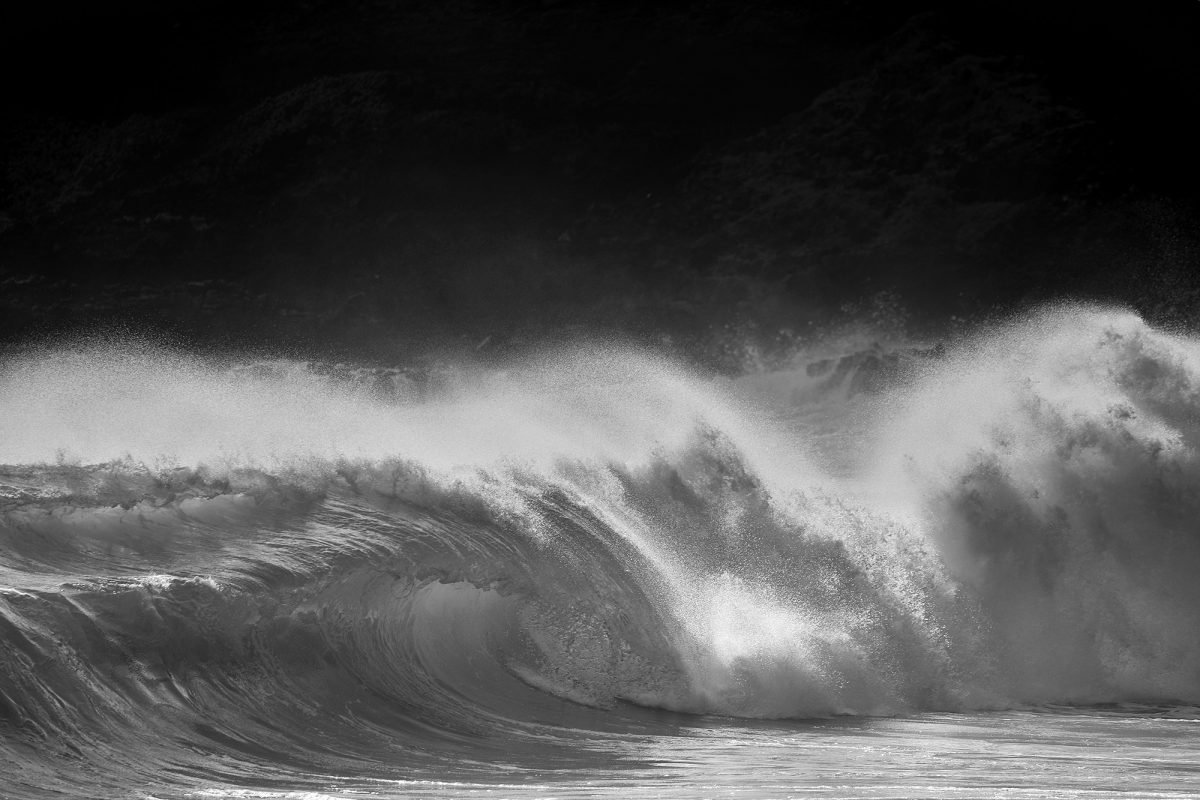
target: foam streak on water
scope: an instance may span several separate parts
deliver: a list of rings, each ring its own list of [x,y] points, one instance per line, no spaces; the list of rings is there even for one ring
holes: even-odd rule
[[[891,347],[799,353],[791,367],[731,380],[702,375],[649,353],[599,345],[541,354],[500,368],[448,369],[421,383],[393,370],[340,371],[304,362],[220,361],[128,342],[66,346],[11,355],[0,367],[0,747],[6,769],[0,788],[16,797],[86,792],[95,796],[279,796],[294,791],[393,795],[617,791],[641,781],[667,797],[698,780],[718,796],[749,779],[764,796],[1034,796],[1051,784],[1076,797],[1128,791],[1128,769],[1143,770],[1142,789],[1179,797],[1197,766],[1192,704],[1200,702],[1200,341],[1152,329],[1128,312],[1068,306],[1044,310],[945,348]],[[1054,737],[1092,736],[1113,753],[1139,751],[1127,723],[1185,747],[1170,758],[1099,770],[1078,748],[1054,756]],[[1003,783],[1009,761],[1026,758],[1055,779]],[[1070,711],[1124,703],[1114,715]],[[834,719],[838,722],[720,722]]]

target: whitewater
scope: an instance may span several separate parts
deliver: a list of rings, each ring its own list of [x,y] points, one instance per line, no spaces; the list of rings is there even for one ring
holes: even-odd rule
[[[170,798],[551,797],[1193,797],[1200,793],[1200,338],[1154,328],[1129,311],[1065,303],[985,326],[944,343],[890,341],[865,328],[823,337],[781,361],[728,377],[634,345],[598,342],[546,348],[490,364],[448,363],[421,370],[190,352],[126,337],[15,348],[0,364],[0,798]]]

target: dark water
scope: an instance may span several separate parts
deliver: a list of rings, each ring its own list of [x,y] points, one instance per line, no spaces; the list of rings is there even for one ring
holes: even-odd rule
[[[830,338],[782,366],[732,379],[699,374],[656,355],[600,344],[541,353],[500,367],[449,366],[421,381],[394,369],[194,356],[134,343],[66,346],[9,355],[0,380],[0,714],[0,796],[30,797],[691,796],[1042,797],[1191,796],[1200,790],[1200,529],[1200,341],[1152,329],[1128,312],[1063,306],[1000,325],[945,348],[873,341],[870,330]]]

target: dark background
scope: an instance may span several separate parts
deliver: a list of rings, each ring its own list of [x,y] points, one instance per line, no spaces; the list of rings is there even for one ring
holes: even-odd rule
[[[0,336],[7,342],[122,325],[192,343],[396,359],[437,348],[489,353],[596,333],[651,341],[717,362],[735,360],[747,341],[768,353],[849,319],[867,318],[939,335],[978,320],[1063,296],[1121,302],[1160,322],[1191,327],[1200,318],[1196,170],[1200,4],[913,3],[677,2],[334,0],[259,2],[116,0],[86,8],[52,2],[0,15],[5,114],[0,130]]]

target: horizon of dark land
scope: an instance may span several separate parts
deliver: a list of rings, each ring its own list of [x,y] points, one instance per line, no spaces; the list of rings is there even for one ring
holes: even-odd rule
[[[84,10],[53,4],[2,13],[0,47],[11,86],[0,140],[0,339],[7,343],[116,327],[156,331],[181,342],[396,359],[433,347],[497,353],[593,334],[661,344],[729,367],[739,341],[777,349],[834,324],[875,317],[933,333],[1052,300],[1070,298],[1128,305],[1154,322],[1192,328],[1200,312],[1198,197],[1191,167],[1200,133],[1190,92],[1200,74],[1200,3],[1152,3],[1118,10],[1028,3],[938,4],[791,3],[403,2],[396,0],[158,4],[132,0]]]

